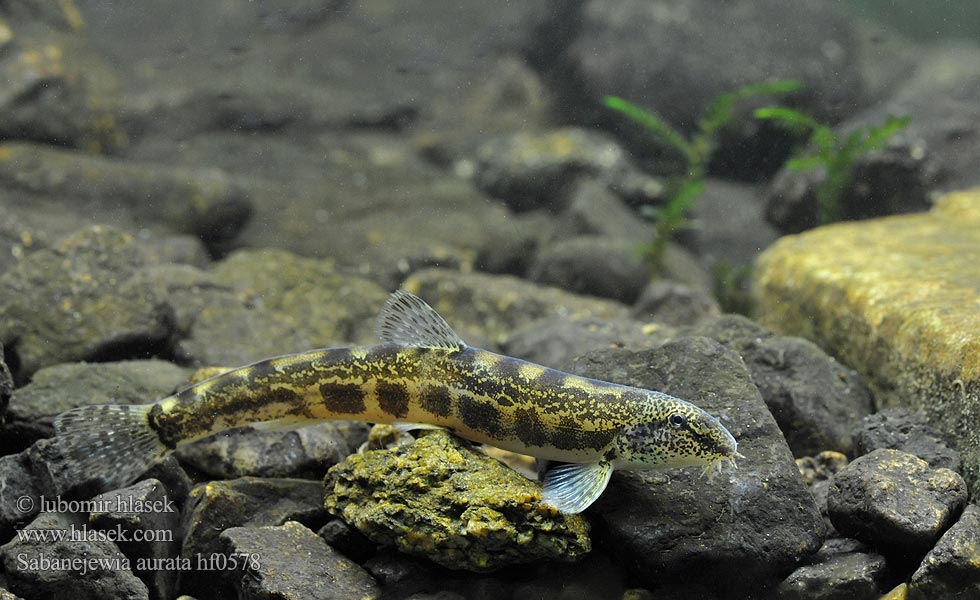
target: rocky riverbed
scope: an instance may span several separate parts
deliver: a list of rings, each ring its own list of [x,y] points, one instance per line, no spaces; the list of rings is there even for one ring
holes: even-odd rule
[[[980,49],[923,47],[815,2],[718,5],[707,0],[484,3],[313,0],[308,2],[203,3],[181,9],[96,2],[24,0],[0,5],[0,599],[980,598],[976,289],[980,289],[980,194],[943,192],[980,185],[977,105]],[[542,503],[533,463],[435,431],[407,434],[368,424],[337,422],[285,429],[243,428],[186,445],[124,489],[110,489],[67,470],[52,420],[64,409],[106,403],[148,404],[227,369],[277,354],[375,342],[374,318],[396,287],[418,294],[445,317],[469,344],[589,377],[658,390],[695,402],[720,420],[738,440],[737,469],[704,477],[699,469],[616,472],[607,490],[583,515],[564,515]],[[754,296],[749,296],[747,266],[783,234],[795,234],[816,225],[816,179],[778,166],[791,150],[787,135],[739,118],[720,140],[694,215],[698,224],[671,243],[656,278],[638,250],[651,242],[645,208],[664,206],[673,173],[669,155],[599,108],[599,100],[611,92],[655,109],[683,130],[721,92],[769,78],[801,78],[807,89],[793,105],[833,124],[839,133],[909,113],[911,124],[879,151],[857,161],[857,183],[845,190],[841,214],[861,220],[782,238],[756,264]]]

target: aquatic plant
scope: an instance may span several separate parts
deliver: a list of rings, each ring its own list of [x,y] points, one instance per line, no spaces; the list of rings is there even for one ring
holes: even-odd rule
[[[768,82],[743,86],[731,92],[720,95],[708,108],[697,124],[697,129],[689,139],[655,113],[637,106],[619,97],[607,95],[602,102],[606,107],[618,112],[649,130],[652,134],[679,152],[684,162],[683,173],[669,181],[665,202],[661,207],[645,206],[641,212],[654,221],[654,230],[650,242],[641,248],[644,258],[656,275],[662,270],[667,243],[683,228],[691,223],[689,216],[704,186],[708,163],[718,144],[719,132],[735,118],[735,103],[753,96],[791,93],[800,90],[802,86],[798,81],[776,80]]]
[[[799,171],[821,169],[824,175],[815,188],[818,224],[822,225],[842,220],[842,199],[844,192],[851,183],[854,173],[856,160],[865,154],[880,147],[894,135],[908,126],[911,116],[900,117],[890,116],[883,125],[876,127],[858,128],[842,140],[830,126],[818,122],[811,116],[790,108],[775,106],[756,109],[755,114],[756,118],[774,121],[800,134],[810,133],[805,149],[789,159],[785,165],[788,169]]]

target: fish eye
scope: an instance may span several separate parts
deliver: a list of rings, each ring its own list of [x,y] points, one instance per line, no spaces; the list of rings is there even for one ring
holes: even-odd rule
[[[671,415],[668,419],[669,422],[672,427],[677,428],[683,427],[686,423],[686,418],[680,414],[676,413]]]

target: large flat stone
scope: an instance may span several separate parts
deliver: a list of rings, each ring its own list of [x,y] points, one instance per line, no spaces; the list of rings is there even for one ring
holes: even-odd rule
[[[980,409],[980,189],[949,194],[939,200],[931,212],[832,225],[781,239],[761,256],[757,264],[755,291],[763,323],[777,331],[809,338],[867,377],[881,406],[912,406],[924,409],[930,422],[957,445],[964,461],[964,474],[975,494],[980,488],[980,432],[975,426]]]

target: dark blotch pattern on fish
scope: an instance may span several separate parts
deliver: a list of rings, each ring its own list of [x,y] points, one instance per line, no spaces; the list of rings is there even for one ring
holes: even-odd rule
[[[537,411],[532,408],[526,409],[522,408],[515,411],[515,432],[519,440],[529,446],[535,446],[540,447],[545,445],[549,441],[546,429],[541,422],[538,416]]]
[[[469,428],[496,436],[500,434],[500,416],[498,411],[491,405],[476,398],[469,394],[460,394],[457,399],[459,410],[459,416],[463,423]]]
[[[446,386],[429,386],[425,388],[421,398],[421,408],[426,411],[436,416],[445,418],[450,416],[452,412],[452,399]]]
[[[397,418],[403,418],[408,414],[410,397],[406,388],[402,385],[383,381],[379,381],[376,386],[376,390],[379,406],[383,411]]]
[[[330,410],[339,413],[356,415],[365,412],[366,408],[364,398],[364,394],[359,385],[330,382],[325,382],[318,387],[323,399],[324,406]]]

